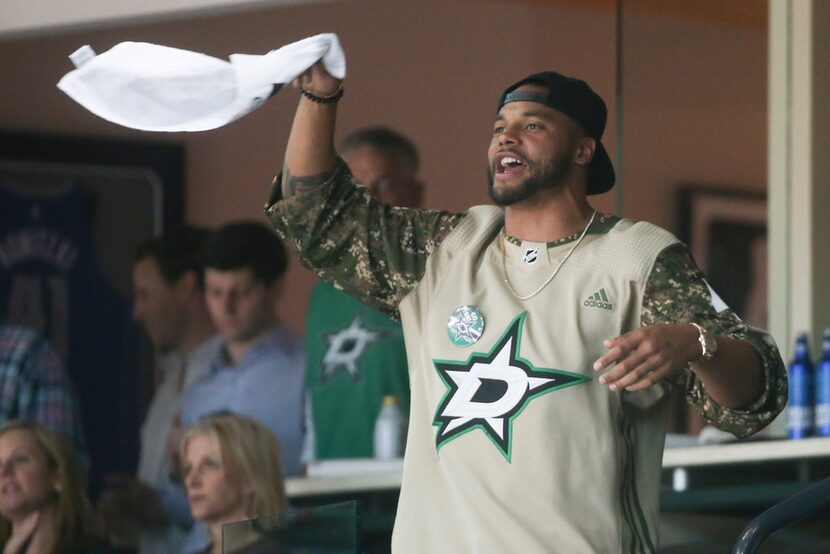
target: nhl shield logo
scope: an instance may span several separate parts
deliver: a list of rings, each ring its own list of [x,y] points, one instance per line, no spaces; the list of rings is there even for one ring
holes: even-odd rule
[[[528,248],[524,253],[523,258],[523,262],[527,265],[532,265],[538,260],[539,250],[538,248]]]

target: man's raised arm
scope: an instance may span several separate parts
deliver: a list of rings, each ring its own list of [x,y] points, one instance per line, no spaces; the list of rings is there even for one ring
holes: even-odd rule
[[[304,90],[296,112],[286,150],[282,188],[283,197],[290,197],[307,178],[316,178],[335,169],[336,163],[336,153],[334,145],[334,134],[336,118],[336,101],[343,82],[328,73],[319,61],[294,81],[294,86]]]

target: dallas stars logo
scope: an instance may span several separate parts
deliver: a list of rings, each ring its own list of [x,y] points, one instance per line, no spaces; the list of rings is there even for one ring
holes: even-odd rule
[[[329,381],[338,371],[343,371],[356,381],[360,378],[359,366],[362,359],[369,347],[393,333],[391,330],[372,330],[364,324],[362,314],[358,314],[348,326],[332,333],[327,334],[324,338],[327,348],[321,363],[323,370],[320,378],[322,382]]]
[[[472,354],[467,362],[434,361],[435,368],[448,389],[437,409],[433,425],[439,427],[436,439],[436,446],[439,450],[445,443],[479,427],[497,447],[505,458],[510,461],[512,444],[511,440],[513,420],[522,412],[531,399],[559,389],[589,381],[589,377],[560,370],[537,368],[519,355],[522,329],[527,312],[516,317],[511,323],[506,332],[488,354]]]

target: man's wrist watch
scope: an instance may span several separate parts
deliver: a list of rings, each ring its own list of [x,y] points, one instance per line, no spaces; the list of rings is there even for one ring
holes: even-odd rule
[[[693,322],[689,322],[699,331],[698,342],[700,343],[702,352],[700,357],[694,362],[705,362],[711,360],[717,352],[717,342],[715,337],[709,333],[700,325]]]

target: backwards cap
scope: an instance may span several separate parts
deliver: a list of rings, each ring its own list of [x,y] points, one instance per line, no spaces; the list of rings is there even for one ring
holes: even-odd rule
[[[596,140],[596,150],[588,167],[587,186],[587,194],[591,195],[607,192],[615,185],[615,172],[609,156],[601,141],[607,118],[607,108],[601,97],[594,92],[586,82],[573,78],[567,77],[555,72],[548,71],[531,75],[513,84],[504,91],[499,102],[499,110],[508,102],[525,101],[540,103],[565,114],[581,126],[587,135]],[[515,91],[518,87],[532,83],[547,86],[547,94],[529,91]]]

